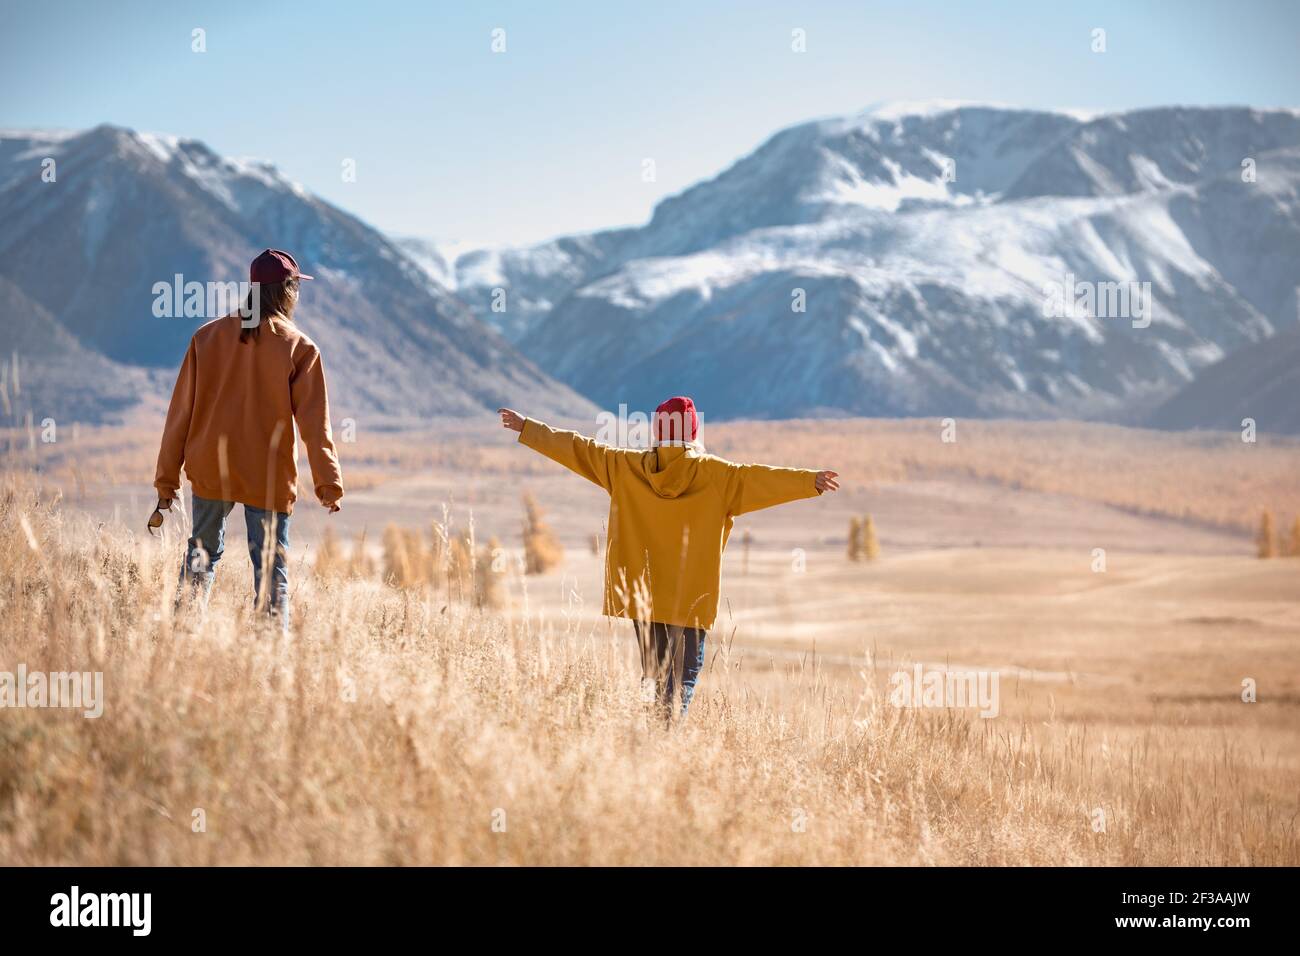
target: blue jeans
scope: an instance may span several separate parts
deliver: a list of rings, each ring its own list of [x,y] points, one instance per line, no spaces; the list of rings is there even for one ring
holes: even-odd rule
[[[657,703],[667,717],[671,717],[671,708],[679,677],[681,688],[681,714],[685,714],[694,694],[699,674],[704,666],[706,631],[702,629],[634,620],[634,628],[642,650],[643,676],[655,681]],[[679,646],[682,653],[682,668],[679,676],[677,672],[676,661]]]
[[[269,566],[271,576],[265,601],[265,610],[287,628],[289,620],[287,561],[290,515],[243,505],[249,552],[253,568],[255,603],[261,593],[265,561]],[[236,503],[206,499],[192,494],[192,533],[181,570],[180,581],[199,591],[205,605],[211,589],[217,565],[223,555],[226,519]],[[273,554],[263,554],[269,528],[273,545]]]

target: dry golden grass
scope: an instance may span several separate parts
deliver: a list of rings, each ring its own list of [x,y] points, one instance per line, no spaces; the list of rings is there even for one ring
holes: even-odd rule
[[[0,491],[0,619],[5,622],[2,669],[103,671],[104,716],[94,721],[64,709],[0,711],[0,864],[812,864],[1294,864],[1299,862],[1291,769],[1225,733],[1204,732],[1190,761],[1187,740],[1161,724],[1098,746],[1097,731],[1037,713],[982,721],[963,712],[896,710],[879,697],[877,674],[836,676],[810,658],[755,673],[738,665],[726,640],[714,643],[704,683],[686,723],[666,729],[644,709],[630,637],[571,619],[542,624],[527,610],[525,580],[506,574],[507,614],[442,600],[428,588],[394,588],[352,573],[315,574],[296,559],[292,566],[294,625],[287,640],[256,625],[247,606],[250,573],[238,547],[230,546],[206,616],[172,616],[179,540],[159,545],[35,499],[29,485]],[[1106,832],[1094,832],[1091,814],[1100,805],[1107,815]],[[203,810],[207,829],[194,832],[194,811]]]

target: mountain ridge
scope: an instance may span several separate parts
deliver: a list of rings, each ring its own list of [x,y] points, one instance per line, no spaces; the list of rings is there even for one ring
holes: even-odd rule
[[[891,108],[800,123],[778,132],[721,172],[661,202],[644,227],[569,237],[521,249],[486,250],[456,259],[456,290],[484,318],[505,327],[541,365],[602,405],[650,402],[655,393],[691,389],[716,396],[715,418],[820,413],[1063,416],[1137,422],[1203,368],[1239,347],[1266,338],[1295,315],[1294,257],[1300,248],[1296,194],[1300,112],[1291,108],[1156,107],[1097,115],[976,105],[908,112]],[[1156,320],[1145,330],[1099,315],[1049,321],[1042,316],[1045,288],[1071,277],[1098,285],[1147,282]],[[505,288],[510,306],[503,315],[480,311],[491,287]],[[815,315],[811,325],[790,312],[789,296],[802,288]],[[738,369],[758,372],[776,387],[746,391]],[[1258,164],[1258,181],[1244,181],[1244,158]],[[624,340],[635,354],[618,357]]]
[[[588,402],[548,376],[411,261],[382,233],[282,176],[272,164],[225,159],[198,140],[140,133],[104,123],[87,131],[0,139],[0,275],[46,312],[83,347],[123,367],[175,369],[196,326],[218,316],[158,317],[151,312],[156,283],[172,283],[174,275],[203,283],[243,280],[252,257],[265,246],[290,249],[316,281],[305,283],[296,321],[321,345],[329,371],[333,414],[386,424],[417,423],[431,415],[484,414],[509,399],[525,399],[546,410],[591,410]],[[0,311],[0,348],[17,340],[21,314]],[[57,163],[55,182],[41,182],[41,159],[47,155]]]

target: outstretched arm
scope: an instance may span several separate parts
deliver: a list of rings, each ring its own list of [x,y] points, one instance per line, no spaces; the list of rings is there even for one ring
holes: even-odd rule
[[[550,458],[611,492],[615,457],[619,454],[618,450],[572,431],[554,429],[536,420],[524,417],[512,409],[504,408],[499,410],[503,427],[519,433],[519,442]]]
[[[792,501],[811,497],[838,490],[838,473],[829,470],[818,471],[757,465],[732,465],[726,490],[729,514],[740,515]]]

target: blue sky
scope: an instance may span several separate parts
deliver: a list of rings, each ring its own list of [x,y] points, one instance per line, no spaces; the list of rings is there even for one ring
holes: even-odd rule
[[[722,169],[778,129],[807,119],[860,110],[877,101],[939,97],[1034,106],[1118,109],[1171,103],[1300,106],[1300,3],[1289,0],[1166,0],[994,2],[566,2],[264,2],[0,0],[0,127],[85,127],[105,122],[202,139],[224,155],[266,157],[308,188],[388,231],[475,242],[514,242],[645,221],[656,201]],[[1091,30],[1106,29],[1107,53],[1091,53]],[[206,30],[207,53],[191,52],[191,30]],[[807,53],[790,50],[794,28],[806,30]],[[505,29],[506,53],[491,52],[493,29]],[[642,182],[643,159],[655,159],[657,181]],[[342,181],[343,159],[356,160],[356,182]]]

